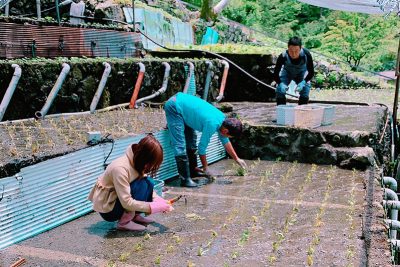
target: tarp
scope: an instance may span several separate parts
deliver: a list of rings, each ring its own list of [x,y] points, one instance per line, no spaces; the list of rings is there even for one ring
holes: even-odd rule
[[[219,36],[218,32],[209,27],[208,26],[205,34],[204,34],[202,38],[201,45],[216,44],[218,43]]]
[[[376,14],[385,15],[389,13],[399,14],[399,10],[400,0],[333,0],[298,0],[301,2],[321,7],[337,10],[353,12],[372,14]]]

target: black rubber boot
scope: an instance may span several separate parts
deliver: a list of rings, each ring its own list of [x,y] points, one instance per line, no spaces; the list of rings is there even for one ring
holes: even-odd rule
[[[188,149],[187,151],[188,155],[189,165],[190,173],[190,177],[201,177],[205,175],[200,173],[196,170],[197,166],[197,149]]]
[[[302,97],[300,96],[298,103],[298,105],[303,105],[308,104],[309,98],[307,97]]]
[[[190,174],[188,158],[186,155],[180,155],[182,156],[177,156],[175,157],[177,165],[178,173],[179,173],[179,177],[181,180],[181,186],[188,187],[196,187],[199,185],[196,183],[191,179]]]
[[[286,97],[278,97],[276,98],[277,104],[278,105],[286,105]]]

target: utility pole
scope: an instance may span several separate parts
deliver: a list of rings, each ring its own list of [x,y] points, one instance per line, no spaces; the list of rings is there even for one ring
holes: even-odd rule
[[[135,16],[135,7],[134,0],[132,0],[132,22],[135,33],[136,31]]]

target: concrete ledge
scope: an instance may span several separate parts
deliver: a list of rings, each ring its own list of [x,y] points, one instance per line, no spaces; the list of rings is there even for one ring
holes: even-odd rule
[[[245,122],[245,129],[240,139],[233,141],[239,156],[248,159],[259,158],[265,160],[272,160],[278,158],[288,161],[295,161],[307,163],[330,164],[349,169],[354,168],[364,170],[372,165],[377,154],[383,152],[378,143],[385,120],[387,112],[386,108],[379,106],[360,106],[336,105],[336,121],[330,126],[323,126],[313,129],[282,126],[272,122],[276,117],[275,104],[269,103],[232,103],[232,112]]]

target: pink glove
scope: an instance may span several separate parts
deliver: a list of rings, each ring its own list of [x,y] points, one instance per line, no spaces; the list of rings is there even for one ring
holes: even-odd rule
[[[165,200],[160,197],[156,197],[153,202],[151,202],[149,203],[151,211],[150,210],[150,214],[158,213],[163,212],[168,212],[173,210],[173,207],[169,204],[168,204],[166,200]]]

